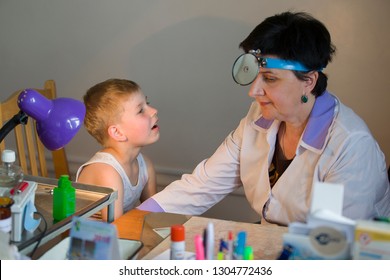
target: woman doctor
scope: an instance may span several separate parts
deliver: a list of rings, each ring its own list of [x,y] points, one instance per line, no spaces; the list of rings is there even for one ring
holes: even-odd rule
[[[142,210],[157,211],[197,215],[207,210],[237,188],[242,187],[251,206],[262,218],[262,222],[267,222],[285,225],[294,221],[305,222],[310,207],[313,183],[318,182],[344,184],[343,215],[352,219],[367,219],[377,216],[390,216],[390,190],[384,155],[363,120],[326,89],[327,85],[327,77],[323,72],[335,52],[329,32],[323,24],[308,14],[287,12],[267,18],[258,25],[240,45],[245,53],[236,60],[233,69],[233,77],[236,82],[242,85],[252,84],[249,93],[255,100],[250,107],[249,112],[236,129],[230,133],[213,155],[199,164],[192,173],[183,175],[181,179],[174,182],[142,204],[138,208]]]

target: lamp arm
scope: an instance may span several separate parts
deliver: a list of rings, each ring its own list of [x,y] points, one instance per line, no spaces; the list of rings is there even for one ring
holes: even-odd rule
[[[11,118],[0,130],[0,144],[8,134],[11,131],[18,125],[21,124],[27,124],[28,118],[27,114],[22,111],[18,111],[20,112],[18,113]]]

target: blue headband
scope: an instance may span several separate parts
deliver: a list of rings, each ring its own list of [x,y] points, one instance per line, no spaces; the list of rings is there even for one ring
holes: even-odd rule
[[[305,72],[310,71],[304,65],[299,62],[290,60],[285,60],[274,58],[272,58],[258,57],[260,67],[266,68],[270,68],[288,70],[301,71]]]

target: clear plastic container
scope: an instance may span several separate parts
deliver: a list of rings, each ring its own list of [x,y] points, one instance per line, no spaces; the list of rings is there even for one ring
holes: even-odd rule
[[[0,187],[2,191],[2,196],[7,196],[10,194],[10,190],[17,187],[23,180],[24,175],[21,167],[15,164],[16,157],[14,150],[4,150],[1,155],[2,164],[0,168]]]

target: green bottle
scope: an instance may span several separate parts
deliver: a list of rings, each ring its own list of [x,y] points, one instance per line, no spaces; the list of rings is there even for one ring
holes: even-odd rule
[[[76,199],[76,190],[72,185],[68,175],[61,175],[58,181],[58,187],[53,189],[53,217],[55,221],[59,221],[75,213]]]

